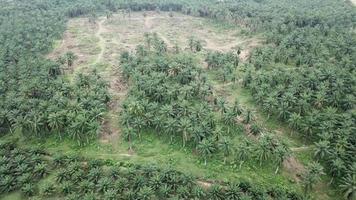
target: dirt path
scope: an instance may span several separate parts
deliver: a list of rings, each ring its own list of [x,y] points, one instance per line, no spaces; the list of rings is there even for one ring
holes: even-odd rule
[[[105,48],[105,41],[101,34],[102,34],[103,30],[104,32],[103,24],[106,20],[106,18],[105,18],[101,20],[100,20],[98,24],[98,30],[95,35],[98,39],[99,37],[99,45],[101,50],[93,64],[95,65],[96,64],[100,62],[104,54]]]
[[[302,146],[300,147],[293,147],[292,146],[291,151],[296,152],[300,152],[309,150],[314,147],[310,146]]]
[[[118,117],[121,109],[119,104],[126,95],[125,85],[122,79],[121,74],[118,70],[118,66],[111,66],[103,72],[103,77],[105,77],[109,83],[109,92],[112,98],[109,104],[109,111],[102,124],[102,129],[100,137],[100,141],[103,143],[111,143],[113,146],[113,148],[117,147],[119,139],[120,134],[120,130],[118,126]],[[99,40],[100,51],[95,60],[93,66],[101,62],[105,52],[106,45],[106,41],[102,34],[106,29],[103,24],[105,23],[106,19],[105,17],[99,21],[98,25],[98,29],[95,35]],[[127,155],[132,155],[130,154],[124,154]]]
[[[102,124],[102,128],[100,136],[100,142],[104,144],[110,143],[115,150],[118,147],[120,138],[119,117],[121,110],[121,103],[126,96],[127,88],[126,83],[123,78],[119,66],[110,62],[108,67],[101,72],[102,76],[108,81],[109,85],[109,92],[111,96],[111,100],[109,103],[109,111],[105,117]],[[103,18],[98,24],[98,29],[95,35],[99,40],[100,51],[95,60],[93,66],[103,61],[103,57],[105,53],[105,49],[108,44],[102,33],[106,32],[107,30],[104,24],[107,18]],[[129,152],[121,155],[129,156],[133,155],[133,152]]]
[[[238,41],[235,41],[226,45],[220,45],[216,43],[217,42],[211,40],[207,38],[202,39],[206,42],[206,48],[211,50],[218,51],[223,51],[223,52],[232,50],[234,48],[240,44],[242,43]]]
[[[199,185],[205,189],[209,189],[213,184],[212,183],[200,180],[198,180],[197,183]]]
[[[157,35],[162,39],[165,44],[167,44],[168,47],[173,47],[174,45],[164,36],[159,32],[157,32]]]
[[[153,33],[152,32],[153,22],[151,22],[155,19],[166,19],[162,17],[146,17],[148,16],[144,17],[144,22],[145,32]],[[155,32],[159,37],[160,38],[162,39],[165,44],[167,44],[168,47],[173,47],[172,43],[163,35],[159,32]]]
[[[144,20],[145,32],[151,32],[152,30],[152,24],[153,26],[152,20],[156,18],[154,17],[144,17]]]
[[[158,19],[169,19],[169,18],[165,16],[163,17],[156,16],[152,17],[147,16],[145,17],[132,17],[127,19],[130,20],[142,20],[143,18]],[[178,19],[191,19],[188,17],[173,17],[171,18]]]

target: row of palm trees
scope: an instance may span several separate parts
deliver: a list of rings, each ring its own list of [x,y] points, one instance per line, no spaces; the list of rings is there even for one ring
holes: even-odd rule
[[[183,53],[168,57],[167,51],[161,51],[160,46],[165,44],[155,34],[149,35],[146,34],[146,45],[137,50],[136,55],[130,55],[123,53],[121,59],[124,74],[132,83],[129,95],[123,106],[124,108],[121,121],[126,128],[124,132],[128,140],[131,140],[134,133],[139,135],[144,129],[153,128],[169,135],[173,138],[176,133],[180,133],[182,140],[182,145],[185,146],[187,142],[193,142],[195,145],[204,138],[211,136],[216,125],[213,117],[212,106],[207,103],[205,99],[211,91],[210,87],[202,76],[201,71],[195,64],[193,57]]]
[[[265,69],[255,70],[248,67],[246,75],[244,78],[244,84],[251,90],[256,101],[268,115],[275,115],[281,120],[286,122],[292,128],[303,134],[305,137],[313,139],[316,143],[316,157],[325,163],[325,168],[328,173],[332,175],[334,183],[340,185],[342,180],[346,177],[353,177],[348,172],[354,163],[355,145],[355,139],[353,136],[355,119],[351,111],[354,107],[352,87],[348,87],[356,81],[348,69],[338,69],[333,66],[321,68],[303,68],[299,70],[277,67],[272,70]]]
[[[25,191],[29,191],[31,186],[36,183],[42,178],[48,174],[48,165],[44,158],[43,152],[38,149],[21,149],[17,147],[14,143],[10,142],[1,142],[0,145],[0,193],[3,194],[8,193],[15,190],[22,189]]]
[[[212,90],[200,68],[197,67],[192,58],[185,54],[178,54],[174,55],[157,53],[156,48],[149,50],[157,38],[137,48],[136,54],[122,53],[121,59],[124,75],[131,82],[131,86],[128,97],[123,104],[123,111],[120,117],[124,128],[123,133],[124,137],[129,143],[131,148],[132,141],[137,138],[141,139],[141,133],[154,129],[160,136],[167,136],[172,143],[175,137],[181,138],[183,148],[188,146],[195,148],[206,164],[208,159],[217,153],[221,154],[225,163],[233,157],[233,162],[238,162],[241,167],[244,162],[255,158],[261,163],[271,161],[275,163],[277,173],[284,160],[289,156],[289,148],[269,133],[261,133],[262,129],[254,121],[253,113],[249,110],[243,109],[237,101],[230,107],[224,99],[219,97],[213,97]],[[238,118],[242,119],[243,123],[253,124],[252,132],[256,135],[262,134],[256,144],[248,141],[240,145],[247,148],[233,147],[230,136],[238,131]],[[227,63],[238,65],[238,59],[235,54],[209,53],[208,65],[217,68]],[[146,40],[151,36],[146,34]],[[215,99],[209,102],[211,98]]]
[[[347,28],[355,25],[349,17],[355,14],[344,3],[326,2],[330,5],[323,6],[323,12],[331,14],[328,16],[322,15],[306,5],[315,3],[313,2],[303,2],[299,7],[304,10],[305,15],[296,17],[284,17],[282,21],[269,24],[271,33],[267,35],[268,45],[257,49],[253,52],[245,69],[246,71],[243,84],[251,90],[255,100],[267,114],[276,116],[305,137],[315,142],[315,158],[324,165],[325,171],[332,176],[331,182],[343,190],[347,199],[355,199],[356,192],[355,188],[354,167],[356,161],[353,155],[356,153],[354,132],[355,128],[354,103],[355,95],[355,84],[354,57],[356,40]],[[317,20],[307,16],[317,16]],[[334,20],[340,18],[339,22]]]
[[[198,179],[193,176],[184,174],[170,168],[162,168],[152,165],[141,165],[124,162],[115,163],[110,160],[88,160],[79,156],[51,155],[38,149],[33,149],[19,148],[14,142],[0,142],[0,190],[2,194],[21,189],[21,193],[26,197],[32,197],[51,198],[56,197],[68,199],[105,199],[109,200],[118,199],[128,200],[133,199],[166,199],[170,198],[181,199],[261,199],[269,198],[274,199],[285,198],[295,200],[304,199],[292,190],[276,187],[271,187],[265,188],[258,185],[247,182],[231,182],[211,183],[213,186],[205,187],[200,185]],[[54,174],[53,179],[47,179],[45,184],[37,184],[39,180],[50,174]]]
[[[280,188],[270,188],[266,189],[256,185],[252,185],[248,182],[212,184],[212,186],[205,188],[198,184],[197,178],[169,168],[161,168],[150,165],[141,165],[126,163],[119,163],[118,165],[106,164],[104,161],[96,160],[87,161],[80,158],[72,158],[65,156],[56,157],[55,162],[60,164],[56,165],[59,169],[52,187],[54,188],[53,192],[50,196],[57,195],[64,196],[69,199],[81,197],[85,198],[96,199],[166,199],[170,198],[185,199],[253,199],[276,198],[301,199],[303,198],[295,193],[295,192]]]
[[[235,101],[233,110],[239,110],[236,112],[244,118],[239,120],[248,125],[246,130],[248,134],[252,134],[256,141],[245,139],[238,144],[235,148],[229,149],[231,150],[236,162],[239,166],[241,168],[244,163],[249,161],[252,159],[257,160],[261,165],[267,161],[275,163],[276,167],[275,173],[277,173],[285,160],[291,156],[291,152],[287,145],[276,139],[273,135],[268,133],[259,125],[255,122],[255,118],[251,111],[243,109],[239,104],[238,101]],[[312,163],[302,175],[302,182],[304,190],[304,196],[308,197],[313,187],[321,180],[321,176],[324,175],[324,170],[318,162]],[[235,60],[233,53],[224,53],[218,52],[212,53],[210,52],[207,56],[206,60],[208,64],[208,69],[218,69],[223,67],[227,64],[233,64]],[[322,156],[326,156],[328,151],[328,145],[321,141],[320,145],[315,145],[317,146],[315,154],[317,157]],[[301,116],[298,114],[298,118],[295,117],[296,113],[288,121],[292,128],[297,128],[301,120]],[[204,141],[202,150],[207,149],[202,153],[206,154],[211,153],[214,149],[214,144]],[[217,104],[224,109],[220,109],[224,112],[229,112],[230,107],[225,107],[225,101],[222,99],[217,99],[216,105]],[[248,72],[245,76],[245,85],[248,80],[252,80],[252,74]],[[261,96],[255,99],[263,99],[265,94],[256,94],[255,97],[259,95]],[[271,102],[277,101],[274,96],[267,100]],[[352,184],[348,183],[348,189]],[[275,82],[279,80],[270,80]],[[203,147],[205,146],[209,146],[211,148]],[[252,82],[247,84],[253,85]],[[283,117],[283,115],[279,115],[279,117]]]
[[[33,98],[28,101],[25,96],[18,96],[15,94],[6,96],[2,104],[3,109],[1,113],[1,118],[2,126],[6,128],[9,132],[13,132],[17,130],[21,131],[25,136],[34,136],[38,137],[52,135],[61,138],[66,136],[71,138],[80,145],[88,143],[90,139],[96,137],[100,128],[100,122],[107,108],[106,104],[109,100],[109,97],[106,84],[95,71],[87,75],[80,74],[76,76],[73,85],[66,84],[61,80],[56,81],[55,84],[51,85],[47,88],[34,88],[30,85],[21,85],[19,92],[25,92],[30,90],[30,94]],[[47,97],[42,97],[47,94],[54,95]]]
[[[87,13],[96,7],[94,3],[79,0],[59,2],[35,2],[31,0],[24,2],[4,2],[0,9],[0,40],[2,45],[0,51],[0,84],[0,130],[1,134],[12,133],[19,129],[26,136],[33,136],[40,137],[50,135],[61,137],[68,136],[80,144],[86,143],[91,138],[95,137],[100,128],[101,117],[105,111],[108,100],[107,86],[96,72],[85,75],[78,75],[72,83],[64,76],[64,69],[73,68],[76,55],[72,52],[68,52],[59,58],[56,62],[50,61],[42,56],[53,48],[53,41],[58,40],[65,29],[66,15],[75,16]],[[77,11],[71,14],[72,8]]]

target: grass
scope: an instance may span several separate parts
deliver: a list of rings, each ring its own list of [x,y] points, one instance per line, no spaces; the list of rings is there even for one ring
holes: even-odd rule
[[[315,161],[315,158],[312,150],[310,149],[303,151],[294,152],[294,154],[296,157],[302,164],[307,165],[312,162]]]
[[[283,140],[290,148],[297,147],[295,148],[307,146],[308,148],[292,152],[295,157],[299,162],[305,166],[314,161],[315,161],[313,147],[313,143],[302,138],[300,134],[293,130],[289,128],[287,124],[281,121],[275,116],[269,116],[262,111],[261,107],[256,105],[251,94],[249,90],[242,87],[238,84],[224,84],[219,81],[218,74],[211,70],[207,71],[210,82],[214,86],[217,93],[227,99],[231,104],[234,100],[238,100],[243,107],[253,110],[256,116],[256,120],[258,124],[270,131],[274,132],[276,136]],[[337,190],[329,185],[330,180],[329,176],[326,175],[322,177],[322,181],[316,186],[311,195],[312,199],[341,199],[341,194]],[[275,181],[269,179],[269,177],[264,177],[264,173],[259,171],[258,172],[258,167],[255,172],[261,175],[260,179],[269,180],[271,184]],[[296,182],[291,177],[289,180],[292,184]],[[290,175],[286,172],[281,172],[287,177]],[[251,166],[254,167],[258,165],[258,162]],[[269,171],[269,175],[273,174],[273,172]],[[264,165],[267,169],[269,166]],[[281,184],[284,181],[280,180]]]
[[[14,192],[12,192],[8,194],[1,196],[0,194],[0,199],[3,200],[20,200],[24,199],[24,198],[20,192],[18,191]]]
[[[55,49],[59,48],[62,42],[61,38],[60,40],[56,40],[54,41],[52,46],[54,46],[51,48]]]
[[[119,162],[124,161],[131,162],[137,164],[153,164],[162,167],[172,167],[185,173],[192,174],[202,179],[208,179],[222,181],[237,181],[246,180],[251,182],[268,186],[276,185],[293,188],[300,191],[300,185],[282,172],[275,174],[275,166],[271,163],[265,163],[261,166],[257,161],[253,160],[245,163],[240,170],[233,161],[233,156],[230,155],[228,164],[224,164],[222,160],[222,155],[218,153],[208,160],[206,167],[203,161],[196,153],[193,147],[181,148],[181,137],[175,138],[174,143],[170,144],[169,138],[164,136],[159,136],[153,131],[146,131],[142,135],[141,141],[137,139],[133,142],[134,154],[129,157],[128,152],[129,144],[121,139],[107,143],[102,143],[98,140],[94,140],[85,147],[78,147],[76,143],[67,138],[62,141],[55,137],[49,137],[40,139],[32,138],[25,138],[18,132],[12,135],[7,135],[2,139],[13,139],[17,138],[20,146],[38,146],[46,150],[52,154],[62,153],[63,154],[74,154],[83,156],[94,159],[108,159]],[[249,91],[239,86],[233,85],[226,86],[219,83],[215,72],[208,71],[208,77],[213,86],[220,86],[220,93],[230,100],[238,99],[239,102],[246,107],[255,111],[259,123],[260,123],[269,130],[277,130],[278,136],[282,138],[290,147],[296,147],[303,146],[305,142],[289,129],[285,123],[281,122],[273,116],[268,118],[254,102]],[[83,51],[90,55],[94,55],[100,51],[100,47],[96,44],[99,40],[91,35],[82,30],[82,26],[72,26],[69,26],[69,33],[75,35]],[[88,56],[85,67],[78,67],[74,73],[81,72],[87,68],[96,69],[106,75],[110,72],[109,63],[99,63],[95,65],[91,65],[95,60],[96,56]],[[208,27],[219,33],[230,31],[236,32],[237,28],[225,24],[217,23],[211,20],[202,20],[201,27]],[[335,196],[335,192],[323,184],[318,188],[315,193],[316,198],[323,197],[323,199],[329,199]],[[313,159],[312,150],[308,150],[295,153],[296,158],[304,164],[310,163]],[[238,145],[246,136],[234,129],[232,140],[233,145]],[[22,199],[20,192],[15,192],[8,195],[2,199],[9,200]],[[109,25],[123,25],[123,21],[114,21]],[[51,175],[49,178],[41,181],[39,185],[47,184],[45,182],[51,180]],[[127,36],[129,43],[138,39],[134,37]],[[203,52],[198,55],[201,60],[205,59]],[[109,116],[112,121],[116,120],[116,116]],[[106,33],[105,39],[109,36],[115,33]],[[81,33],[87,35],[87,37],[80,38]],[[54,48],[58,47],[60,43],[56,41]],[[326,189],[328,192],[327,198],[323,193]],[[119,39],[123,44],[126,40]]]
[[[46,139],[29,138],[25,138],[19,133],[12,135],[6,135],[4,139],[17,139],[20,146],[25,147],[30,147],[37,146],[45,149],[52,154],[62,153],[68,155],[78,155],[94,159],[107,159],[119,162],[124,161],[131,162],[137,164],[151,164],[163,167],[172,167],[187,174],[191,174],[205,180],[233,181],[246,180],[267,186],[274,185],[281,185],[296,189],[300,189],[298,185],[292,183],[292,181],[280,174],[274,175],[275,166],[270,163],[265,163],[261,166],[255,161],[248,162],[239,169],[234,163],[228,164],[223,164],[222,155],[218,154],[209,159],[206,167],[203,161],[196,153],[192,147],[181,148],[180,137],[176,137],[173,144],[169,144],[169,138],[165,136],[159,136],[153,131],[147,131],[141,136],[141,140],[137,139],[133,141],[134,154],[131,156],[127,156],[129,144],[122,140],[114,142],[118,143],[114,149],[112,144],[102,144],[95,140],[85,147],[78,147],[74,142],[69,139],[60,141],[54,137],[50,137]],[[240,134],[234,137],[234,143],[239,142],[244,136]],[[228,160],[233,161],[232,155]]]
[[[256,122],[262,125],[262,127],[266,128],[267,130],[275,132],[278,137],[279,137],[291,147],[298,147],[306,145],[307,141],[303,140],[295,130],[290,129],[286,123],[280,121],[277,117],[273,115],[269,116],[262,111],[261,107],[257,106],[256,105],[251,95],[249,90],[244,88],[238,84],[229,84],[229,85],[222,83],[218,80],[217,75],[214,71],[211,70],[207,72],[210,80],[213,86],[215,86],[216,92],[228,100],[227,101],[231,103],[236,100],[244,107],[249,109],[253,111],[256,117]]]
[[[240,30],[242,27],[239,26],[231,23],[227,23],[226,21],[219,20],[207,18],[208,19],[202,18],[202,20],[200,20],[202,25],[204,25],[205,26],[201,28],[208,27],[213,28],[217,31],[221,32],[222,31],[232,31]]]

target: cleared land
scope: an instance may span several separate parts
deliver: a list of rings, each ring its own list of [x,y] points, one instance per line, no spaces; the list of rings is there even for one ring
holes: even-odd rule
[[[356,0],[350,0],[352,4],[354,4],[356,7]]]

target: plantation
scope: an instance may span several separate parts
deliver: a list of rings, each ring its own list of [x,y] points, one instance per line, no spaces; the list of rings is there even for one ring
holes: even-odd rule
[[[193,0],[136,0],[132,1],[116,0],[33,0],[23,1],[0,1],[0,199],[245,199],[327,199],[356,199],[356,120],[355,116],[356,54],[356,9],[353,1],[333,0],[241,0],[237,1]]]
[[[301,199],[301,197],[295,193],[276,188],[272,188],[266,189],[251,185],[247,182],[233,183],[222,183],[216,184],[208,188],[198,185],[199,181],[193,176],[185,175],[175,170],[167,168],[163,169],[151,165],[147,166],[138,165],[122,162],[114,163],[109,160],[86,160],[80,157],[58,155],[51,157],[48,166],[43,159],[45,153],[35,149],[20,149],[13,143],[10,142],[1,144],[2,149],[1,174],[2,178],[1,187],[2,192],[9,192],[21,186],[21,193],[28,198],[37,194],[42,197],[49,198],[56,196],[64,197],[66,199],[77,199],[82,197],[86,199],[182,199],[235,199],[239,198],[246,199],[263,199],[267,198],[278,199],[288,198],[293,199]],[[45,180],[47,184],[38,188],[36,181],[46,176],[50,172],[55,174],[53,178]],[[36,165],[32,169],[30,165]]]

